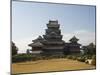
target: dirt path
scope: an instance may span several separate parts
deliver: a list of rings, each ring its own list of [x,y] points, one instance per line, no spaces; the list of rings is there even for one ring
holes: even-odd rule
[[[69,70],[73,70],[88,69],[94,69],[95,67],[91,65],[86,64],[82,62],[74,61],[76,60],[62,59],[52,59],[50,60],[45,60],[33,61],[29,62],[17,63],[12,64],[12,72],[13,74],[22,73],[27,73],[36,72],[40,72],[55,71],[60,71],[67,70],[65,71]]]

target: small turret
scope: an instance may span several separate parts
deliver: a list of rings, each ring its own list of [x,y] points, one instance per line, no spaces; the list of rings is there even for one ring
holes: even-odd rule
[[[74,35],[69,41],[72,43],[77,43],[79,39],[77,39]]]
[[[47,25],[48,28],[57,28],[58,29],[60,25],[59,25],[57,20],[54,21],[52,20],[51,19]]]

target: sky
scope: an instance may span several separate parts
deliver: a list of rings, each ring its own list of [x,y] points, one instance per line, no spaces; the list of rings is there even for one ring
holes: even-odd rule
[[[79,5],[61,4],[42,3],[32,2],[27,2],[13,1],[12,4],[12,41],[15,43],[19,50],[18,52],[21,53],[25,53],[27,49],[32,49],[27,45],[33,42],[31,41],[35,39],[40,35],[42,35],[41,36],[45,34],[45,29],[47,29],[46,25],[49,21],[50,20],[58,20],[58,22],[60,25],[61,33],[63,36],[63,40],[67,42],[68,42],[70,38],[71,38],[75,35],[79,40],[79,43],[83,45],[87,45],[92,42],[95,43],[95,14],[96,10],[95,6]]]

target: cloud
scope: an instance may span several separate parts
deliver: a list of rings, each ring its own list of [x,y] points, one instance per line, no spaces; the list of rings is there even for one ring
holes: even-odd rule
[[[70,41],[68,40],[74,36],[74,35],[79,39],[79,43],[83,45],[87,45],[92,42],[95,43],[95,32],[91,32],[83,30],[79,30],[81,31],[76,31],[72,33],[62,33],[63,37],[63,40],[67,41],[65,42]]]
[[[19,48],[18,53],[25,53],[27,49],[29,49],[31,48],[27,45],[33,42],[31,41],[37,38],[37,36],[33,36],[35,37],[30,37],[26,38],[13,40],[13,41],[18,48],[18,50]]]
[[[95,42],[95,33],[94,32],[90,32],[83,30],[79,30],[81,31],[76,31],[69,33],[62,33],[63,37],[63,40],[67,42],[69,42],[69,39],[73,37],[74,35],[79,39],[79,43],[83,45],[87,45],[92,42],[96,43]],[[19,49],[18,53],[25,53],[27,49],[28,49],[32,48],[27,45],[33,42],[31,41],[35,39],[39,36],[37,35],[33,36],[35,37],[28,37],[26,38],[13,40],[13,41]]]

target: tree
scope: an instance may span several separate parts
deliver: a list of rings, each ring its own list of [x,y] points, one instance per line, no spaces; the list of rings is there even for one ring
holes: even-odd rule
[[[28,54],[30,54],[30,50],[28,48],[26,52]]]
[[[16,43],[12,42],[12,56],[17,54],[18,49],[15,44]]]
[[[88,49],[87,46],[82,46],[82,50],[83,50],[85,55],[89,54],[88,53]]]
[[[90,54],[96,54],[96,46],[92,43],[91,43],[87,46],[88,48],[89,55]]]
[[[92,43],[88,44],[90,45],[84,46],[82,48],[87,56],[87,54],[90,55],[95,55],[96,53],[96,45],[95,45]]]

